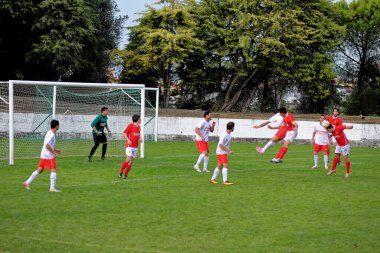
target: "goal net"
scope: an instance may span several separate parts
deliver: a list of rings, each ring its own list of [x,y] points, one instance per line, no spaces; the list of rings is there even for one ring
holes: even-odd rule
[[[123,131],[130,122],[133,114],[140,114],[142,119],[141,128],[142,137],[147,140],[157,140],[157,107],[158,89],[145,89],[145,85],[123,84],[104,84],[82,83],[52,82],[24,81],[8,81],[0,84],[0,112],[1,116],[0,135],[0,163],[14,164],[14,160],[25,158],[35,158],[39,157],[45,134],[50,128],[50,120],[57,119],[60,123],[60,127],[57,133],[57,148],[62,150],[62,156],[79,156],[86,160],[93,145],[93,140],[91,123],[100,112],[101,107],[108,107],[108,124],[113,136],[107,135],[108,142],[107,157],[114,156],[125,157],[125,141],[123,137]],[[100,159],[101,153],[101,144],[94,155],[93,160]],[[140,157],[144,157],[144,141],[140,149]]]

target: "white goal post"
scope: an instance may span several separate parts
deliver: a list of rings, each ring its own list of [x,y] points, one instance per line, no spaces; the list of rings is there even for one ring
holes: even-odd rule
[[[69,151],[67,156],[83,156],[91,148],[88,143],[92,143],[91,122],[100,112],[100,108],[104,106],[109,108],[108,123],[113,135],[109,140],[107,155],[114,156],[125,156],[122,132],[127,124],[131,121],[131,116],[136,113],[141,115],[141,135],[143,140],[148,139],[157,141],[158,114],[159,94],[158,88],[148,88],[143,84],[92,83],[9,80],[8,85],[8,90],[4,92],[4,82],[0,88],[0,99],[3,104],[8,107],[8,113],[2,107],[0,113],[8,116],[8,154],[9,164],[13,165],[16,157],[24,158],[35,157],[39,155],[41,140],[48,129],[51,119],[59,119],[61,128],[58,132],[58,139],[62,139]],[[140,157],[144,158],[145,140],[140,144]],[[27,153],[28,144],[34,153]],[[18,125],[15,126],[15,119]],[[0,132],[5,132],[1,128]],[[64,149],[63,153],[68,152]]]

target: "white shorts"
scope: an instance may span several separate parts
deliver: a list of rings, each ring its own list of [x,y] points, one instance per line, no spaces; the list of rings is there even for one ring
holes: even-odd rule
[[[135,158],[137,154],[138,150],[138,148],[127,147],[126,150],[126,156],[132,157]]]
[[[287,131],[286,135],[285,136],[284,140],[288,140],[292,143],[294,141],[298,134],[298,131],[291,130],[293,131]]]
[[[349,155],[350,145],[351,144],[346,144],[348,145],[342,146],[337,145],[335,149],[335,153],[337,154],[341,154],[341,155],[345,156]]]

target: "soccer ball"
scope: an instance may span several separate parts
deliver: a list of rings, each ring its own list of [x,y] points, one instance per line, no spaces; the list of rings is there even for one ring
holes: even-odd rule
[[[323,120],[321,124],[324,128],[327,128],[330,124],[327,120]]]

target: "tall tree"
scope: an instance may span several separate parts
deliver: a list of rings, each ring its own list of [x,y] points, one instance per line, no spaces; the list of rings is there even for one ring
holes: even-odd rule
[[[114,0],[89,0],[88,3],[92,11],[94,28],[95,28],[94,35],[89,37],[85,38],[84,51],[82,56],[85,60],[81,67],[69,80],[80,80],[92,82],[107,82],[108,80],[106,73],[111,64],[111,59],[112,51],[118,47],[124,23],[129,16],[121,16],[116,14],[120,11],[119,10]]]
[[[114,0],[90,0],[86,1],[80,0],[30,0],[20,1],[2,0],[0,6],[0,56],[8,61],[1,61],[1,69],[0,76],[1,80],[16,79],[57,80],[95,81],[106,81],[106,69],[109,65],[109,51],[116,47],[119,40],[123,22],[126,17],[116,17],[117,7]]]
[[[140,24],[131,28],[132,37],[139,39],[138,46],[131,51],[124,54],[126,62],[124,77],[125,81],[131,79],[144,72],[155,72],[160,78],[163,88],[163,106],[168,107],[169,103],[171,82],[176,79],[176,68],[187,58],[190,53],[201,49],[202,42],[195,37],[194,28],[195,24],[194,19],[186,6],[187,1],[173,0],[161,0],[156,3],[161,5],[161,9],[156,9],[148,5],[148,9],[139,20]],[[133,66],[143,67],[140,70],[133,68]]]
[[[276,86],[281,85],[291,87],[296,85],[316,103],[330,95],[328,86],[334,76],[332,70],[332,58],[327,54],[335,45],[341,30],[329,14],[334,6],[328,1],[274,1],[224,0],[218,1],[204,0],[200,2],[198,11],[199,35],[206,43],[206,53],[204,63],[205,70],[199,74],[207,73],[207,69],[214,69],[215,80],[219,80],[218,96],[213,107],[214,110],[247,110],[253,101],[261,101],[262,105],[258,108],[264,111],[268,108],[265,104],[270,100],[277,104],[279,100],[276,95],[283,88]],[[262,98],[257,98],[258,94],[262,94]]]
[[[4,0],[0,2],[0,59],[2,59],[0,62],[0,80],[19,79],[23,79],[25,75],[24,71],[26,70],[25,63],[25,54],[30,51],[31,45],[34,37],[31,31],[31,27],[35,20],[35,16],[38,8],[33,0],[18,1]]]
[[[41,68],[37,69],[40,76],[52,80],[59,80],[68,78],[78,69],[84,64],[82,57],[77,57],[83,55],[85,39],[89,37],[93,38],[95,30],[92,18],[92,10],[80,0],[43,0],[39,6],[39,17],[31,29],[38,35],[38,41],[32,44],[32,49],[27,55],[27,60],[34,64],[38,64]],[[47,72],[51,75],[46,75]]]
[[[365,115],[371,113],[380,113],[380,90],[378,78],[380,77],[379,71],[380,55],[380,0],[358,0],[351,2],[349,5],[343,0],[335,4],[339,7],[340,13],[340,23],[346,27],[346,34],[339,48],[338,60],[337,61],[339,70],[343,79],[353,82],[355,84],[353,93],[346,104],[346,112],[350,114],[361,114]]]

